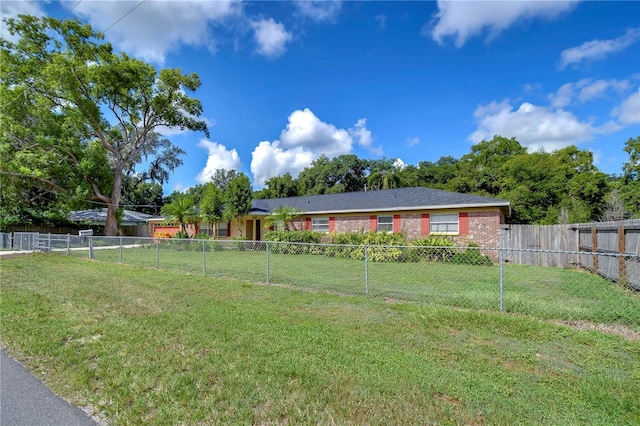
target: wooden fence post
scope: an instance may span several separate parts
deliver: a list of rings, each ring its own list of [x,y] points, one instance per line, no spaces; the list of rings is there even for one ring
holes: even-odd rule
[[[598,273],[598,266],[597,245],[597,228],[594,226],[591,227],[592,247],[592,251],[594,254],[592,264],[593,262],[593,273],[596,274]]]
[[[625,228],[623,224],[619,224],[618,229],[618,252],[621,256],[619,257],[618,266],[618,279],[620,284],[626,284],[626,268],[625,245]]]

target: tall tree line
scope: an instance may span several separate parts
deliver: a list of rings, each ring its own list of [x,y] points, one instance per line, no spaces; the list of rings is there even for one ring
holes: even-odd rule
[[[401,166],[393,159],[364,160],[354,155],[342,155],[332,159],[322,156],[301,172],[296,180],[289,174],[273,177],[266,182],[264,188],[254,194],[258,198],[274,198],[405,187],[424,186],[444,190],[506,199],[512,202],[512,215],[507,219],[512,223],[539,224],[572,223],[633,217],[640,217],[640,136],[626,141],[624,150],[629,156],[621,175],[606,175],[595,166],[592,152],[571,146],[552,152],[529,152],[514,138],[496,137],[472,146],[470,152],[459,158],[444,156],[434,162],[422,161],[414,165]]]

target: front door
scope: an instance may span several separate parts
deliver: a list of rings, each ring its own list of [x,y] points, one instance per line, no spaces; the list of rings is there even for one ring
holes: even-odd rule
[[[255,234],[256,232],[255,239],[256,241],[260,241],[261,239],[261,221],[258,219],[256,219],[255,224]]]
[[[254,221],[250,219],[247,219],[246,222],[246,227],[245,238],[248,240],[253,240],[254,226]]]

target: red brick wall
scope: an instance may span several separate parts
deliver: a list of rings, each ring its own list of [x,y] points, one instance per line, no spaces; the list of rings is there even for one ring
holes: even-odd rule
[[[472,241],[476,242],[480,247],[498,248],[500,231],[501,215],[499,211],[472,211],[468,213],[468,234],[454,237],[455,244],[462,246],[467,246]]]
[[[369,231],[369,216],[335,216],[335,226],[334,231],[339,233],[356,232],[365,232]]]
[[[460,227],[461,234],[453,237],[456,245],[466,247],[472,240],[482,247],[499,248],[499,234],[502,215],[499,211],[469,211],[467,233],[463,234],[465,226]],[[332,216],[333,231],[339,233],[376,231],[370,228],[370,215],[364,216]],[[406,235],[408,240],[427,237],[429,231],[421,229],[424,225],[428,226],[429,220],[423,220],[422,213],[411,213],[409,214],[400,214],[400,231]],[[300,218],[295,221],[295,228],[299,230],[306,229],[307,218]]]
[[[422,214],[402,214],[401,217],[401,222],[400,229],[406,236],[408,240],[425,237],[421,234],[422,218]]]

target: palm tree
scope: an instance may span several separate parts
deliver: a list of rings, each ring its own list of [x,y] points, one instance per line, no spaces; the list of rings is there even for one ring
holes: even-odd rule
[[[383,189],[390,189],[400,187],[400,177],[398,173],[399,169],[400,169],[393,160],[381,159],[383,160],[377,160],[373,165],[372,170],[367,179],[367,183],[372,190]]]
[[[265,218],[265,227],[276,226],[282,223],[284,227],[284,230],[289,230],[289,223],[290,223],[303,213],[303,212],[295,208],[288,206],[280,206],[270,212],[270,214]]]
[[[163,206],[161,210],[161,214],[166,217],[164,223],[174,222],[178,222],[179,226],[179,231],[183,233],[185,232],[185,224],[197,222],[197,212],[194,203],[194,199],[181,193],[169,204]]]

